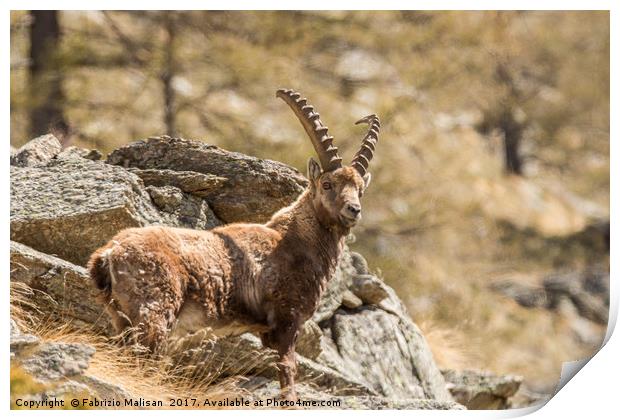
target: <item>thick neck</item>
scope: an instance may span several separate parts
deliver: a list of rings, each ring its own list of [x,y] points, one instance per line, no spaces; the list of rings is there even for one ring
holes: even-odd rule
[[[308,249],[315,247],[320,250],[326,257],[338,259],[343,239],[348,233],[348,229],[345,230],[337,225],[330,225],[325,215],[321,215],[313,203],[314,195],[311,189],[306,189],[294,203],[275,214],[267,224],[267,226],[281,233],[283,238],[287,238],[304,241],[310,245]]]

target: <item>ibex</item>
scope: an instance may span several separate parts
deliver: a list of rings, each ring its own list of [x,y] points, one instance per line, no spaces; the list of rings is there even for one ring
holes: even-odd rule
[[[360,198],[371,180],[368,167],[375,151],[380,124],[376,114],[358,120],[370,126],[350,166],[344,166],[326,126],[321,122],[319,114],[296,91],[280,89],[275,94],[290,106],[308,135],[320,160],[320,165],[311,157],[308,162],[309,187],[291,205],[276,212],[266,224],[235,223],[205,231],[153,226],[123,230],[92,255],[88,265],[91,277],[101,294],[116,330],[120,332],[131,326],[138,331],[135,339],[155,352],[172,329],[197,330],[208,326],[215,329],[235,324],[259,333],[263,344],[276,350],[279,355],[278,367],[282,399],[296,400],[294,381],[296,371],[295,344],[300,328],[316,311],[321,296],[334,272],[344,245],[344,238],[361,218]]]

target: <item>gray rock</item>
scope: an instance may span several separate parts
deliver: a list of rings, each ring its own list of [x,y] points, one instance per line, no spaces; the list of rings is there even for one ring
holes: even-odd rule
[[[363,305],[363,304],[362,300],[349,290],[347,290],[343,295],[342,301],[342,305],[346,308],[350,309],[354,309],[359,307]]]
[[[384,283],[375,276],[366,274],[353,276],[351,287],[351,291],[365,304],[376,305],[385,299],[389,297],[389,293]]]
[[[27,348],[29,348],[39,343],[40,342],[40,338],[30,334],[23,334],[20,330],[16,322],[12,319],[10,319],[10,352],[16,354]]]
[[[360,254],[354,251],[350,252],[352,264],[358,274],[369,274],[369,269],[368,264],[364,257]]]
[[[311,320],[309,320],[303,325],[296,343],[296,350],[299,354],[312,360],[316,360],[322,352],[322,347],[323,333],[318,324]]]
[[[569,299],[578,311],[580,316],[598,324],[607,325],[609,308],[608,275],[595,270],[587,270],[583,273],[575,272],[559,272],[542,278],[542,286],[532,286],[521,284],[511,280],[505,280],[494,282],[491,286],[492,290],[500,293],[514,300],[522,306],[527,307],[543,307],[556,311],[565,298]]]
[[[514,300],[522,306],[530,308],[543,307],[548,304],[547,295],[544,289],[540,287],[534,287],[522,284],[509,280],[503,280],[492,283],[491,289],[505,296]]]
[[[205,174],[192,171],[182,171],[163,169],[146,169],[126,168],[131,172],[139,176],[147,186],[154,186],[158,187],[169,186],[177,187],[184,192],[200,197],[207,197],[214,194],[227,182],[226,178],[210,174]]]
[[[121,168],[83,159],[51,161],[47,166],[21,168],[11,167],[11,239],[33,247],[40,251],[58,256],[79,265],[85,265],[91,253],[104,244],[115,234],[124,228],[141,226],[161,222],[162,216],[153,205],[139,178]]]
[[[119,167],[83,159],[49,161],[47,166],[21,168],[11,167],[11,239],[33,247],[40,251],[58,256],[79,265],[85,265],[92,252],[104,244],[122,229],[156,224],[205,229],[221,224],[206,204],[201,198],[188,195],[172,187],[151,187],[148,193],[139,177]]]
[[[85,159],[79,150],[74,150],[36,167],[13,167],[11,177],[11,237],[37,248],[41,253],[14,241],[11,246],[11,281],[23,282],[36,291],[37,306],[46,312],[71,317],[109,331],[109,320],[95,300],[96,292],[83,268],[44,253],[52,253],[77,264],[84,264],[91,252],[123,228],[158,224],[206,229],[225,221],[266,221],[274,211],[292,202],[308,183],[304,177],[286,165],[229,152],[200,142],[162,137],[131,144],[112,153],[107,159],[112,165]],[[305,324],[298,341],[298,382],[309,384],[324,395],[356,396],[347,406],[363,408],[460,408],[452,400],[425,340],[394,291],[380,279],[368,273],[368,265],[362,256],[346,249],[312,320]],[[204,331],[170,341],[165,358],[176,367],[212,382],[230,376],[261,375],[270,381],[277,376],[277,353],[263,347],[261,341],[252,334],[214,338]],[[64,371],[100,395],[124,395],[126,391],[84,374],[84,364],[58,362]],[[51,356],[39,360],[56,360]]]
[[[73,398],[77,396],[81,396],[85,398],[91,397],[95,394],[88,386],[82,383],[78,382],[74,380],[66,380],[68,381],[61,382],[60,385],[44,392],[42,395],[43,400],[52,398],[62,399],[65,397],[69,397]],[[65,403],[68,404],[68,401]]]
[[[548,307],[552,309],[556,308],[563,297],[568,297],[582,317],[602,325],[607,325],[609,311],[608,304],[608,294],[605,293],[603,285],[599,283],[598,287],[593,281],[593,276],[587,272],[585,273],[560,273],[546,277],[543,281],[543,286],[548,297]],[[599,290],[603,290],[602,294]]]
[[[89,149],[79,148],[75,146],[69,146],[60,152],[55,158],[68,160],[71,159],[86,159],[96,161],[102,159],[102,154],[98,151],[94,149]]]
[[[335,395],[377,395],[376,392],[364,384],[355,380],[349,375],[320,363],[313,361],[302,356],[297,356],[297,379],[302,382],[308,382],[318,387],[329,391]],[[276,377],[275,372],[273,372],[273,377]]]
[[[32,354],[25,358],[21,359],[21,363],[24,369],[38,379],[46,381],[51,381],[71,377],[82,374],[88,367],[90,360],[95,352],[95,348],[89,345],[73,343],[46,343],[39,346]]]
[[[317,389],[309,383],[300,383],[297,387],[299,402],[293,407],[301,409],[350,409],[365,410],[398,409],[418,410],[423,409],[433,410],[464,409],[463,405],[453,402],[443,402],[427,399],[412,399],[398,400],[378,396],[364,395],[334,395],[326,391]],[[278,382],[264,377],[257,376],[239,384],[250,393],[249,401],[262,400],[265,404],[268,399],[272,405],[261,407],[267,409],[273,409],[278,400],[280,390]]]
[[[28,334],[13,336],[11,336],[10,341],[10,352],[17,354],[26,348],[32,347],[40,343],[40,339],[34,335]]]
[[[210,208],[206,201],[198,197],[183,192],[178,188],[171,186],[156,187],[154,186],[145,187],[157,208],[171,217],[173,222],[168,224],[176,225],[180,225],[188,228],[206,230],[223,224],[217,218]]]
[[[521,377],[512,375],[500,376],[487,372],[469,370],[458,372],[451,370],[447,370],[443,372],[450,391],[457,401],[465,406],[469,409],[502,409],[511,408],[509,398],[516,394],[520,386],[523,379]]]
[[[276,353],[263,347],[260,339],[251,334],[247,333],[236,336],[216,337],[202,330],[170,343],[167,353],[174,365],[190,370],[193,375],[203,376],[209,381],[220,377],[253,374],[260,374],[267,372],[272,375],[275,371]]]
[[[89,388],[91,394],[96,393],[97,396],[102,399],[108,399],[121,400],[128,399],[133,397],[126,389],[121,386],[107,382],[95,376],[89,375],[80,375],[76,379]]]
[[[84,268],[52,256],[44,254],[19,243],[11,242],[10,255],[11,282],[22,282],[39,293],[34,293],[32,298],[39,310],[47,314],[55,314],[67,319],[76,319],[103,331],[110,331],[110,319],[96,300],[97,291],[92,285],[87,272]]]
[[[44,164],[57,155],[63,149],[60,142],[53,134],[47,134],[31,140],[11,155],[11,165],[14,166],[24,167]]]
[[[66,410],[69,406],[69,399],[76,398],[89,398],[95,395],[90,388],[84,384],[71,380],[49,382],[48,380],[40,381],[35,378],[35,382],[45,382],[45,389],[35,394],[19,395],[24,400],[42,404],[38,407],[45,409],[53,407],[64,407]]]
[[[271,378],[276,378],[278,374],[276,363],[278,359],[277,353],[271,349],[263,347],[260,339],[253,335],[248,333],[237,336],[231,336],[219,338],[200,337],[198,333],[193,336],[178,341],[169,348],[168,353],[173,365],[184,367],[190,371],[192,375],[202,375],[207,381],[227,376],[248,375],[260,375]],[[297,377],[299,381],[310,381],[316,386],[328,389],[335,393],[350,394],[375,394],[372,390],[337,371],[297,354],[298,372]]]
[[[384,396],[392,398],[430,398],[442,401],[451,401],[441,374],[435,365],[429,349],[417,327],[409,320],[373,307],[365,306],[356,311],[339,310],[326,324],[325,328],[328,344],[318,361],[346,374]]]
[[[303,190],[307,184],[307,180],[293,168],[278,162],[260,159],[234,152],[230,152],[202,142],[162,136],[136,142],[120,148],[112,152],[106,160],[110,164],[147,170],[163,170],[188,171],[225,178],[226,182],[211,193],[204,194],[218,218],[226,223],[242,221],[249,222],[266,222],[274,212],[291,203]]]

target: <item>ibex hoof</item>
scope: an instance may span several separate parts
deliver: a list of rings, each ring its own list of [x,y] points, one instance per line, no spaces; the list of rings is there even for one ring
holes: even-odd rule
[[[296,402],[297,400],[297,395],[295,391],[293,390],[284,390],[286,391],[282,391],[280,395],[280,399],[283,401]]]

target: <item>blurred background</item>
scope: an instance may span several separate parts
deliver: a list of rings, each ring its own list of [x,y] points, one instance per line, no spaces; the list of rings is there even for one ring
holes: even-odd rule
[[[11,16],[11,146],[17,148],[32,138],[51,131],[65,144],[110,151],[129,142],[160,133],[196,139],[228,149],[284,162],[303,171],[313,149],[291,111],[274,96],[280,86],[300,90],[317,108],[344,156],[351,159],[365,131],[352,123],[371,112],[381,116],[382,128],[378,151],[372,164],[373,184],[364,199],[364,219],[350,247],[364,254],[373,269],[395,288],[426,336],[441,368],[475,368],[522,375],[531,390],[550,393],[558,381],[562,362],[589,356],[600,344],[606,330],[609,278],[609,12],[250,12],[196,11],[188,12],[12,11]]]

